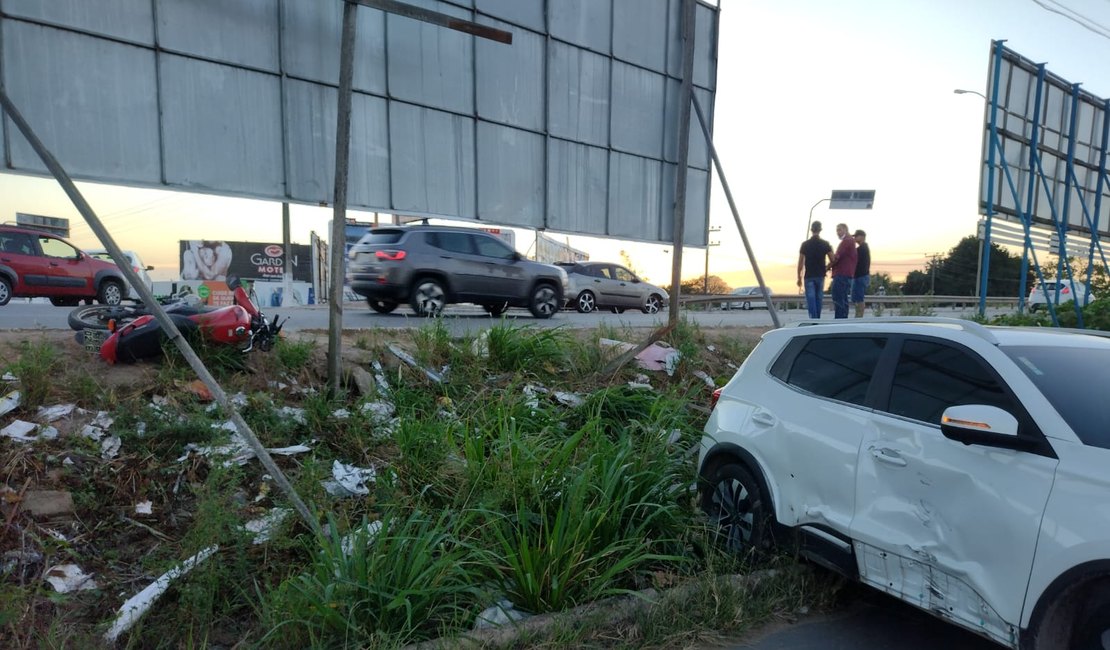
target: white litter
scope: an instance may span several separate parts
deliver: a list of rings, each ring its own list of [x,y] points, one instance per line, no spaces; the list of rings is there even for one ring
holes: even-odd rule
[[[101,441],[101,456],[105,459],[112,459],[118,456],[122,443],[120,437],[114,435],[106,438]]]
[[[18,390],[10,392],[2,398],[0,398],[0,416],[4,415],[16,409],[19,405],[21,401],[21,394]]]
[[[635,389],[639,389],[654,390],[652,386],[648,383],[644,383],[631,381],[627,383],[629,387]]]
[[[35,442],[41,438],[49,440],[57,438],[58,434],[57,429],[51,426],[41,427],[37,424],[20,420],[17,420],[0,430],[0,437],[6,437],[21,442]],[[38,434],[30,435],[37,430]]]
[[[525,403],[534,413],[535,409],[539,408],[539,396],[549,394],[550,392],[547,388],[541,385],[531,384],[526,384],[522,390],[526,398]]]
[[[233,465],[243,466],[255,457],[255,453],[246,441],[238,432],[233,422],[228,421],[218,425],[213,423],[213,428],[233,431],[228,444],[211,446],[202,446],[192,443],[186,444],[184,449],[185,453],[177,459],[179,463],[187,460],[192,452],[207,457],[226,457],[221,466],[226,467]],[[266,448],[271,455],[292,455],[310,452],[311,448],[304,444],[301,444],[278,448]]]
[[[346,409],[340,408],[333,412],[332,415],[335,419],[339,419],[344,420],[350,418],[350,411]]]
[[[332,470],[333,480],[322,481],[322,486],[331,496],[344,497],[368,495],[370,491],[366,483],[375,481],[376,475],[374,468],[362,468],[345,464],[335,459]]]
[[[9,372],[3,375],[0,379],[6,382],[14,382],[18,381],[18,377]]]
[[[98,442],[102,439],[106,432],[99,427],[88,424],[83,427],[79,434],[81,436]]]
[[[84,574],[81,568],[74,564],[65,564],[63,565],[56,565],[46,570],[44,579],[59,593],[66,593],[77,591],[98,589],[97,585],[91,574]]]
[[[395,412],[395,405],[388,401],[376,401],[363,404],[360,410],[365,414],[369,415],[376,420],[387,420],[393,416]]]
[[[717,388],[715,382],[708,374],[701,370],[697,370],[692,373],[696,377],[703,380],[703,381],[709,388],[713,389]]]
[[[489,355],[489,346],[488,344],[489,330],[485,328],[473,341],[471,345],[471,352],[476,356],[480,358],[487,358]]]
[[[355,550],[355,543],[357,538],[360,534],[364,534],[368,545],[378,534],[382,527],[382,521],[379,520],[368,523],[364,528],[350,532],[341,541],[341,552],[345,555],[350,556]]]
[[[205,561],[219,549],[217,544],[204,549],[177,566],[163,574],[159,578],[122,604],[109,630],[105,633],[104,638],[110,643],[114,643],[118,637],[129,629],[134,623],[138,621],[153,604],[168,588],[172,581],[186,574],[198,565]]]
[[[389,385],[385,377],[383,368],[379,361],[373,360],[371,365],[374,371],[374,376],[379,392],[383,397],[389,393]]]
[[[143,515],[152,515],[152,503],[149,499],[136,504],[134,509],[136,514]]]
[[[711,352],[715,353],[717,351],[715,346],[713,345],[708,345],[707,348],[708,351]]]
[[[49,423],[71,415],[76,407],[76,404],[62,404],[49,407],[40,407],[37,412],[36,416],[38,420]]]
[[[284,406],[278,411],[283,415],[292,418],[297,423],[303,425],[307,424],[307,422],[304,409],[290,406]]]
[[[553,393],[555,398],[561,403],[567,406],[575,407],[580,406],[586,402],[583,397],[576,393],[564,392],[557,391]]]
[[[114,418],[111,417],[107,411],[99,411],[91,423],[91,425],[106,430],[110,428],[114,422]]]
[[[427,378],[437,383],[443,383],[445,380],[441,374],[429,369],[420,366],[416,360],[408,353],[394,344],[389,344],[388,349],[392,353],[402,361],[408,365],[423,372]]]
[[[265,515],[259,518],[247,522],[244,526],[245,530],[254,534],[253,544],[258,545],[269,541],[283,522],[292,512],[291,510],[282,508],[274,508]]]
[[[482,611],[478,616],[474,626],[475,630],[503,627],[514,622],[522,620],[530,616],[515,609],[513,603],[507,600],[502,600],[492,606]]]
[[[136,426],[136,434],[141,437],[145,435],[147,426],[146,422],[139,421]]]
[[[75,465],[74,461],[69,457],[68,456],[62,460],[62,465],[67,466],[71,466]]]
[[[272,389],[282,390],[283,391],[290,387],[283,382],[277,381],[268,381],[268,387]]]

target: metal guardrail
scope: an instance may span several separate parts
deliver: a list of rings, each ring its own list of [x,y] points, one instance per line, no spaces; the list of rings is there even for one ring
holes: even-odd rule
[[[978,307],[979,298],[974,296],[916,295],[900,295],[872,296],[865,296],[865,304],[899,305],[908,304],[935,305],[966,305],[970,307]],[[710,303],[735,303],[750,302],[762,306],[764,299],[760,297],[740,297],[730,294],[719,294],[701,295],[695,294],[680,296],[680,304],[684,305]],[[798,294],[793,295],[773,295],[770,300],[778,307],[797,304],[805,305],[805,296]],[[1018,297],[995,297],[987,296],[986,303],[993,306],[1012,306],[1016,308],[1019,301]],[[831,306],[831,295],[826,291],[823,303]]]

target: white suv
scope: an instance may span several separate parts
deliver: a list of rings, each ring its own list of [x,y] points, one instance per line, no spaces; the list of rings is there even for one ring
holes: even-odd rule
[[[1049,302],[1058,307],[1070,301],[1075,301],[1077,296],[1084,296],[1079,305],[1084,306],[1095,298],[1084,284],[1077,284],[1073,281],[1054,281],[1050,280],[1043,284],[1037,283],[1031,290],[1027,301],[1030,312],[1035,312],[1039,309],[1046,308]]]
[[[806,324],[769,331],[719,395],[705,430],[699,462],[702,507],[717,523],[724,539],[738,551],[791,541],[802,555],[1009,647],[1028,649],[1110,648],[1110,424],[1110,337],[1051,329],[990,328],[955,319],[892,319]]]

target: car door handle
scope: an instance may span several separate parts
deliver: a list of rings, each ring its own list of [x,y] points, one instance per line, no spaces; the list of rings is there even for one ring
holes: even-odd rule
[[[752,420],[759,424],[767,426],[773,426],[777,423],[777,419],[771,414],[765,411],[758,411],[752,415]]]
[[[907,461],[894,450],[876,447],[872,447],[870,451],[873,457],[879,461],[893,466],[902,467],[907,466]]]
[[[59,264],[54,262],[50,262],[49,265],[52,267],[58,267],[59,265]]]
[[[596,279],[592,282],[599,283],[602,281],[600,279]]]

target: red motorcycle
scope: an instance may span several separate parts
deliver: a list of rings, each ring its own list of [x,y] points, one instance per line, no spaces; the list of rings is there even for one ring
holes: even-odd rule
[[[237,346],[245,353],[256,347],[266,352],[273,348],[283,324],[276,318],[272,324],[254,303],[237,278],[229,276],[227,283],[233,294],[233,304],[222,307],[206,307],[182,298],[161,302],[164,310],[184,336],[191,339],[198,337],[208,342]],[[136,305],[96,305],[80,307],[69,313],[68,324],[77,331],[77,340],[88,348],[99,348],[99,354],[107,363],[129,362],[161,355],[166,335],[148,308],[140,303]]]

